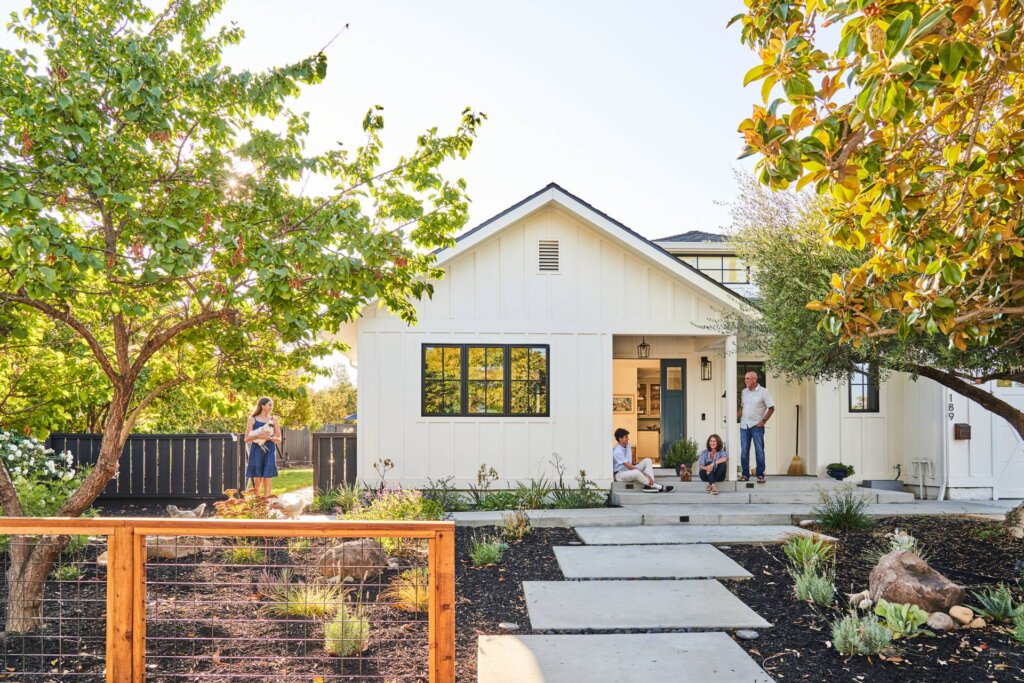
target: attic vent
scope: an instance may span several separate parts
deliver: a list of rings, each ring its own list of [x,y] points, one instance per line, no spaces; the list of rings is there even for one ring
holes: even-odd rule
[[[540,240],[538,244],[538,270],[541,272],[559,272],[559,242],[556,240]]]

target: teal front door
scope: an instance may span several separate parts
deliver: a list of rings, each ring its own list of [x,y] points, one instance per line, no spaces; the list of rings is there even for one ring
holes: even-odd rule
[[[662,454],[672,444],[686,436],[685,410],[686,406],[686,361],[682,359],[663,359],[661,363],[661,443]]]

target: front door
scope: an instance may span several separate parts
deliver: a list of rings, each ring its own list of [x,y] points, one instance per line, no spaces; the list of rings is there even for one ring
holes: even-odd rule
[[[661,364],[661,447],[663,454],[670,445],[686,436],[685,408],[686,372],[686,361],[682,359],[662,359]]]

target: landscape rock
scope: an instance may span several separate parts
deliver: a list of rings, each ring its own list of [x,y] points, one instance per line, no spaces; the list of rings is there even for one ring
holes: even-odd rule
[[[740,629],[742,630],[736,630],[735,634],[738,639],[745,640],[754,640],[758,638],[760,634],[757,631]]]
[[[947,631],[957,628],[957,624],[952,617],[945,613],[941,612],[934,612],[929,617],[927,624],[928,628],[937,631]]]
[[[1008,532],[1011,537],[1017,539],[1024,539],[1024,527],[1011,527]]]
[[[903,550],[890,553],[882,557],[871,573],[869,579],[869,589],[872,600],[884,599],[893,603],[914,604],[929,612],[947,612],[950,608],[959,604],[964,596],[964,589],[933,569],[915,553],[907,550]]]
[[[969,628],[976,629],[985,628],[987,624],[984,618],[976,617],[966,626]]]
[[[350,577],[356,580],[362,580],[368,577],[377,577],[388,565],[387,558],[379,541],[372,539],[358,539],[344,542],[327,549],[317,561],[319,573],[326,577]]]
[[[208,539],[197,537],[173,536],[146,536],[147,559],[179,559],[189,557],[197,554],[213,543]]]
[[[814,526],[817,524],[817,520],[813,519],[800,520],[799,525],[800,527],[805,528]]]
[[[520,630],[520,626],[518,624],[511,622],[502,622],[498,625],[500,629],[508,631],[516,631]]]
[[[969,608],[958,605],[949,609],[949,615],[961,625],[968,625],[974,618],[974,612]]]

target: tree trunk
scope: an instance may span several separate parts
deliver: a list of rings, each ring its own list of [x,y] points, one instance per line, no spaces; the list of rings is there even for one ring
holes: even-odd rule
[[[39,629],[43,621],[42,600],[46,579],[61,550],[69,540],[69,536],[49,537],[38,540],[28,536],[13,536],[10,555],[11,565],[7,573],[8,591],[8,605],[5,633],[24,633]],[[130,405],[133,381],[115,382],[110,410],[104,428],[100,452],[96,465],[80,486],[68,499],[58,512],[60,516],[78,517],[90,506],[117,472],[118,462],[128,434],[123,429]]]

